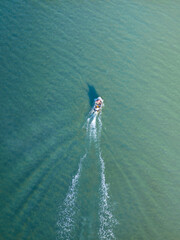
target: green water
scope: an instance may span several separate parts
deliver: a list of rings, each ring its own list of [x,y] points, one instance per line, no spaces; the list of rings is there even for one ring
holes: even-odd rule
[[[49,239],[94,240],[98,239],[137,240],[180,240],[180,161],[180,125],[179,121],[180,111],[180,43],[180,2],[176,0],[170,1],[121,0],[105,1],[37,1],[15,0],[9,1],[1,0],[0,5],[0,184],[0,240],[42,240]],[[96,118],[97,137],[90,135],[92,128],[87,134],[85,126],[93,100],[98,95],[102,96],[105,104],[101,117]],[[68,216],[72,223],[67,234],[63,232]],[[104,226],[101,221],[101,215],[105,218]],[[71,195],[71,201],[64,202]],[[80,162],[86,152],[87,156]]]

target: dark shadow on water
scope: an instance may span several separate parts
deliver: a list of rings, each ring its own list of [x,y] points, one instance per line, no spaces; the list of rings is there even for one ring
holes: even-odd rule
[[[94,86],[89,84],[88,85],[88,89],[89,87],[88,91],[89,101],[91,107],[93,107],[94,103],[94,99],[98,97],[99,95],[96,90]]]

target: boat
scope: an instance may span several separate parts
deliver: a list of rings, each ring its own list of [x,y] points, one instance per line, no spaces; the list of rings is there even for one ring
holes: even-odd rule
[[[94,101],[94,105],[92,113],[94,114],[98,114],[101,110],[103,106],[103,102],[104,102],[102,98],[100,97],[96,98]]]

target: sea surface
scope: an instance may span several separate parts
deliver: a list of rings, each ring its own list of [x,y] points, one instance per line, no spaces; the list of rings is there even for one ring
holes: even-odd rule
[[[0,240],[180,240],[180,67],[180,0],[150,0],[99,0],[95,1],[55,0],[51,1],[45,0],[0,0]],[[102,111],[98,116],[90,115],[94,99],[99,95],[105,100]]]

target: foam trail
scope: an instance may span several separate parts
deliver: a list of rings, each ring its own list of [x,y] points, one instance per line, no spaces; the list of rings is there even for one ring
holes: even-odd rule
[[[92,136],[95,141],[97,137],[96,120],[97,116],[95,115],[92,120],[90,124],[90,139]]]
[[[101,198],[100,209],[99,213],[100,221],[99,236],[101,240],[109,240],[116,239],[113,232],[113,228],[116,223],[117,225],[117,221],[114,218],[112,213],[111,212],[110,207],[108,203],[109,198],[108,191],[108,186],[105,179],[105,166],[103,158],[102,158],[100,150],[99,151],[99,158],[101,166],[101,186],[100,190],[101,194]]]
[[[103,113],[100,112],[98,119],[99,126],[98,137],[100,140],[102,127],[101,114]]]
[[[86,128],[87,140],[91,145],[91,141],[94,141],[98,153],[100,164],[101,171],[100,198],[100,204],[99,217],[100,221],[99,234],[99,240],[112,240],[116,239],[113,232],[113,227],[117,222],[114,217],[111,211],[109,203],[110,199],[109,200],[108,187],[105,177],[105,164],[101,154],[100,143],[101,132],[102,128],[101,113],[97,115],[91,113],[90,117],[87,118],[86,124]],[[87,155],[87,153],[81,158],[78,170],[76,174],[73,178],[67,194],[62,207],[60,208],[59,219],[57,223],[59,229],[58,230],[57,240],[66,239],[64,240],[69,240],[73,239],[72,233],[75,228],[76,205],[76,201],[78,192],[78,187],[79,179],[81,174],[83,162]]]
[[[87,120],[87,125],[86,129],[89,139],[90,143],[92,141],[90,140],[95,140],[96,142],[97,138],[97,132],[96,123],[97,115],[95,114],[91,115]]]
[[[112,240],[116,239],[113,232],[113,229],[117,222],[112,213],[110,207],[110,198],[108,192],[108,184],[106,183],[105,172],[105,164],[101,154],[100,143],[101,134],[102,128],[101,112],[93,118],[92,122],[90,122],[89,126],[90,138],[94,137],[93,138],[95,141],[98,152],[99,160],[100,160],[101,176],[100,195],[101,193],[100,200],[100,204],[99,217],[100,221],[99,234],[99,238],[102,240]],[[95,123],[97,122],[98,124]]]
[[[68,240],[71,239],[71,234],[74,227],[74,217],[76,213],[75,205],[77,197],[78,189],[79,178],[80,178],[82,168],[82,164],[87,155],[86,153],[80,160],[79,166],[78,170],[76,174],[73,178],[67,194],[62,207],[60,207],[59,219],[57,223],[58,229],[58,231],[57,240],[60,239],[64,239]]]

